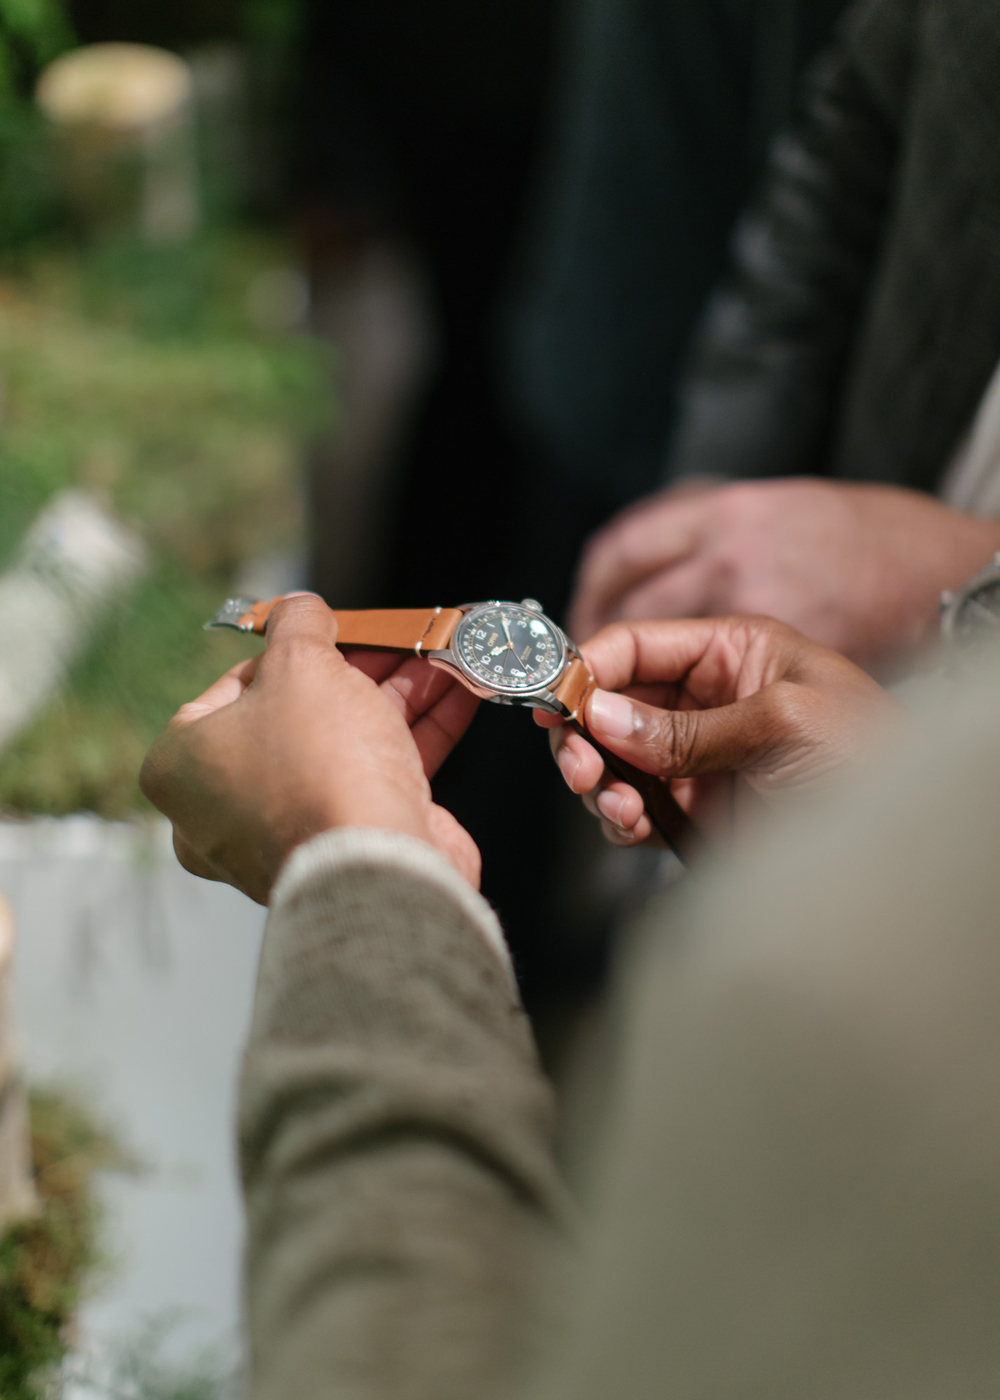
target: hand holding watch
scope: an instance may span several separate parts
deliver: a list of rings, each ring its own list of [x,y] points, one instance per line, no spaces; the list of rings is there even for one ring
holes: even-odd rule
[[[562,630],[544,614],[538,601],[528,598],[519,603],[491,601],[450,608],[336,611],[339,646],[414,653],[448,672],[479,697],[497,704],[531,707],[559,717],[595,746],[609,771],[638,790],[654,828],[673,850],[683,857],[691,843],[694,829],[664,780],[635,768],[600,745],[586,730],[585,705],[596,684],[581,654]],[[226,627],[263,635],[270,611],[279,598],[265,601],[240,597],[229,599],[207,626]]]

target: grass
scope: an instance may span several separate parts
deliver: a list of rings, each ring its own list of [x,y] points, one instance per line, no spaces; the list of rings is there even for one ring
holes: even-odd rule
[[[229,632],[204,632],[201,625],[219,604],[225,584],[196,578],[166,559],[137,590],[119,601],[101,626],[86,654],[71,672],[61,692],[0,760],[0,793],[7,810],[57,816],[86,809],[108,819],[120,819],[145,806],[137,785],[137,774],[148,745],[179,706],[203,691],[226,669],[252,652],[247,640]]]
[[[300,537],[298,466],[301,439],[326,420],[326,369],[311,345],[295,337],[258,332],[248,319],[248,291],[256,276],[282,263],[283,249],[261,237],[213,234],[177,249],[153,249],[110,243],[85,255],[56,250],[10,266],[0,282],[0,379],[4,388],[0,429],[0,567],[12,558],[27,526],[55,491],[81,485],[105,498],[118,516],[146,540],[153,563],[144,585],[115,607],[51,704],[0,759],[0,808],[57,815],[86,809],[114,819],[144,806],[135,781],[143,752],[171,713],[249,651],[244,640],[201,631],[245,560],[294,548]]]
[[[97,1242],[99,1217],[93,1194],[93,1177],[98,1169],[123,1166],[123,1158],[112,1139],[73,1099],[54,1091],[31,1094],[31,1134],[36,1188],[41,1208],[37,1217],[12,1227],[0,1241],[0,1395],[5,1400],[43,1400],[50,1392],[50,1378],[66,1353],[69,1325],[81,1297],[87,1276],[99,1261]]]

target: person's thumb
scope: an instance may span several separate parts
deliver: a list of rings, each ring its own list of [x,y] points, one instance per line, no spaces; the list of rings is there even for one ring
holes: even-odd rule
[[[587,726],[596,740],[641,770],[669,779],[695,777],[716,772],[737,772],[756,767],[763,757],[774,751],[776,735],[770,709],[762,692],[733,704],[705,710],[668,710],[657,708],[616,693],[595,690],[588,703]]]
[[[266,635],[267,651],[272,652],[286,645],[310,641],[332,649],[337,639],[337,619],[335,614],[319,596],[311,593],[302,592],[285,595],[275,601],[267,622]]]

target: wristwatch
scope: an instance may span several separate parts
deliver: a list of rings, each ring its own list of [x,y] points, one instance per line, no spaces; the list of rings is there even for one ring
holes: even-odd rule
[[[597,685],[578,649],[557,624],[546,616],[537,600],[527,598],[518,603],[495,600],[449,608],[337,611],[338,646],[412,653],[445,670],[481,698],[497,704],[535,708],[563,719],[597,749],[609,771],[638,790],[654,828],[682,859],[692,845],[693,824],[673,797],[668,782],[638,769],[608,751],[586,731],[585,703]],[[228,600],[205,627],[228,627],[262,636],[272,608],[281,597],[265,601],[237,596]]]
[[[971,646],[979,647],[1000,641],[1000,552],[991,562],[957,590],[944,592],[941,596],[941,635],[946,647],[953,652],[963,650]]]

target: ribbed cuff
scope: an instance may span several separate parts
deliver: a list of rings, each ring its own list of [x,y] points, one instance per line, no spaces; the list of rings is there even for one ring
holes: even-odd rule
[[[341,828],[321,833],[296,848],[284,866],[272,892],[270,907],[274,910],[295,894],[302,884],[315,876],[358,864],[401,870],[438,887],[455,900],[500,961],[515,992],[517,985],[509,952],[500,923],[490,905],[478,894],[441,853],[424,841],[398,832],[373,828]]]

